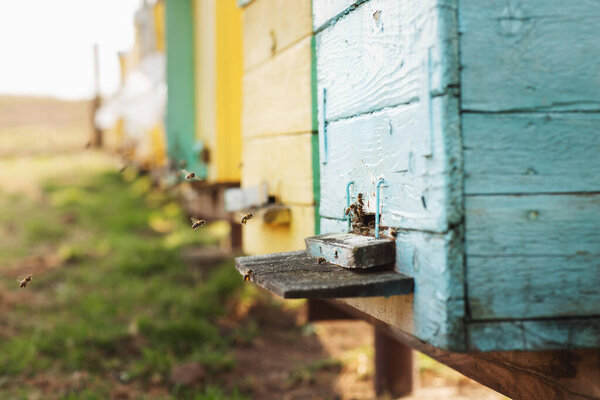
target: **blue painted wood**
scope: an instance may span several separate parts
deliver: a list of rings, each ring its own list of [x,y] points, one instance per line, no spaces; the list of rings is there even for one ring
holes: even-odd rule
[[[305,238],[307,254],[312,257],[321,258],[330,263],[338,265],[346,268],[357,269],[363,269],[395,264],[395,244],[393,240],[389,238],[383,238],[377,239],[371,236],[367,236],[348,233],[332,233]]]
[[[600,110],[600,80],[597,75],[600,68],[600,41],[597,36],[600,23],[600,2],[594,0],[569,2],[558,0],[461,0],[459,11],[459,28],[461,32],[461,60],[462,70],[461,89],[462,105],[464,109],[481,111],[524,110]]]
[[[462,120],[465,172],[465,194],[518,193],[587,192],[600,192],[600,114],[567,113],[541,114],[530,113],[518,114],[468,114],[463,114]]]
[[[600,348],[600,318],[581,318],[579,319],[547,320],[529,320],[494,322],[483,322],[471,323],[468,328],[469,350],[474,351],[502,351],[518,349],[535,351],[544,350],[559,350],[591,348]]]

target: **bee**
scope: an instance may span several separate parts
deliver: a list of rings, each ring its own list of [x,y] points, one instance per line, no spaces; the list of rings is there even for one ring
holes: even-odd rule
[[[251,281],[252,278],[253,280],[253,272],[250,268],[245,274],[243,277],[243,281]]]
[[[254,217],[252,213],[247,213],[249,214],[244,215],[241,220],[241,224],[246,224],[248,220],[249,220]]]
[[[17,278],[17,282],[19,282],[19,286],[20,288],[24,288],[27,287],[32,280],[32,279],[31,275],[22,275]]]
[[[119,173],[123,173],[127,168],[128,166],[129,165],[126,164],[122,165],[119,169]]]
[[[326,259],[322,257],[321,257],[319,258],[318,259],[318,264],[322,264],[326,263]]]
[[[207,223],[207,221],[203,219],[191,218],[192,225],[192,229],[195,231],[199,228]]]
[[[197,175],[193,172],[191,172],[184,170],[180,171],[184,174],[185,174],[185,179],[187,180],[191,180],[195,178],[196,176]]]

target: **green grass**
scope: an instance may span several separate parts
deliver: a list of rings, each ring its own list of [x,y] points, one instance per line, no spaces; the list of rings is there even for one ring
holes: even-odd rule
[[[242,399],[236,391],[230,393],[211,387],[196,390],[170,387],[168,381],[172,366],[189,361],[201,362],[207,370],[208,381],[219,383],[220,375],[236,366],[231,351],[232,342],[239,340],[240,331],[221,334],[217,322],[227,311],[228,300],[239,295],[243,283],[229,260],[209,272],[193,271],[180,259],[181,248],[189,246],[217,244],[224,230],[216,224],[194,233],[175,199],[155,189],[146,177],[122,176],[115,172],[97,172],[80,175],[69,181],[53,180],[44,185],[42,198],[37,200],[15,195],[0,197],[0,222],[11,228],[1,235],[0,258],[11,263],[28,254],[51,253],[59,257],[60,265],[35,275],[32,283],[27,289],[18,289],[14,277],[6,273],[2,276],[3,291],[26,297],[1,317],[14,334],[0,337],[0,374],[9,377],[0,383],[0,398],[21,398],[24,388],[11,384],[50,370],[62,375],[82,370],[99,378],[123,373],[132,380],[142,384],[150,380],[161,382],[171,390],[173,399]],[[94,388],[84,388],[57,398],[66,399],[96,399],[107,397],[108,383],[100,381]]]

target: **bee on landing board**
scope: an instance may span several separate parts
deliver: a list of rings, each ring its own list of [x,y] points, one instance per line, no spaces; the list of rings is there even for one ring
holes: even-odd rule
[[[247,281],[251,281],[252,278],[253,280],[253,272],[250,268],[243,277],[243,281],[245,282]]]
[[[248,220],[249,220],[254,217],[252,213],[247,213],[249,214],[244,215],[241,220],[241,224],[246,224]]]
[[[192,225],[192,229],[195,231],[202,226],[206,224],[207,221],[203,219],[191,218]]]
[[[318,264],[323,264],[327,262],[325,258],[321,257],[319,258],[318,259]]]
[[[20,288],[24,288],[27,287],[32,280],[32,279],[31,275],[22,275],[17,278],[17,282],[19,282],[19,286]]]

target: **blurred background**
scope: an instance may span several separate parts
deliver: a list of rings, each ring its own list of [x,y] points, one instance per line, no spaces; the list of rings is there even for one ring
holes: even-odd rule
[[[235,0],[157,1],[121,0],[0,0],[0,223],[0,399],[374,399],[374,329],[364,321],[310,321],[304,300],[283,301],[243,281],[233,266],[233,256],[288,250],[314,231],[312,203],[286,201],[285,172],[272,174],[273,166],[251,167],[276,149],[277,143],[260,142],[261,131],[241,107],[261,93],[251,89],[260,68],[295,46],[267,31],[267,45],[251,36],[265,1],[257,1],[241,9]],[[408,399],[497,399],[501,396],[417,352],[414,357],[414,390]],[[255,186],[263,180],[270,181],[264,204],[270,204],[276,222],[250,221],[243,231],[239,222],[245,203],[237,210],[224,203],[227,190]],[[302,158],[302,142],[288,161],[310,171],[311,157]],[[209,223],[194,233],[190,227],[189,217],[207,218]],[[32,283],[20,290],[18,277],[30,274]],[[308,229],[288,221],[290,216],[307,221]],[[192,181],[184,178],[191,171],[197,176]]]

